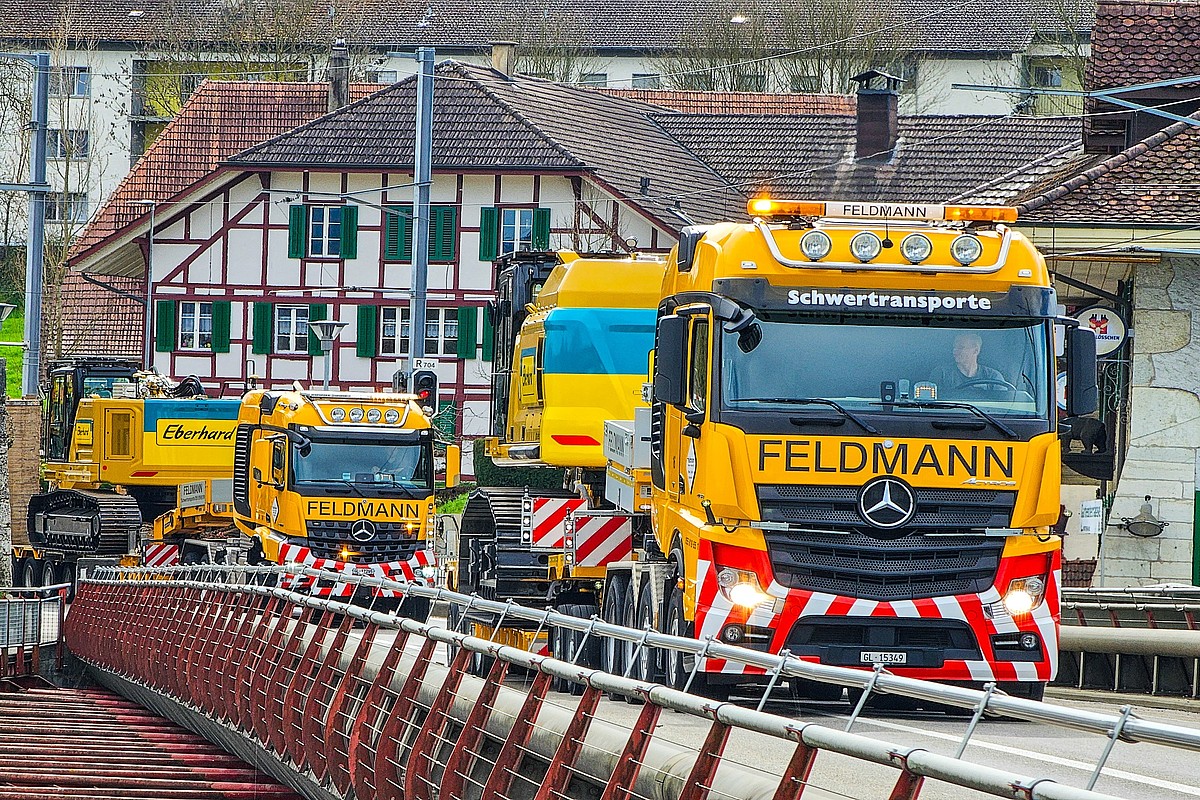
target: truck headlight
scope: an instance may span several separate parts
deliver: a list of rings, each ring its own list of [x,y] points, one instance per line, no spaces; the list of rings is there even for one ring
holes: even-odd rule
[[[820,230],[811,230],[801,237],[799,245],[801,252],[812,261],[818,261],[828,255],[832,248],[832,241],[828,234]]]
[[[426,579],[434,579],[437,575],[437,569],[433,566],[424,566],[420,568],[420,575]]]
[[[1002,600],[1005,607],[1012,616],[1020,616],[1028,614],[1041,605],[1044,599],[1046,584],[1044,578],[1038,575],[1011,580]]]
[[[983,245],[976,236],[969,234],[963,234],[953,240],[950,247],[951,254],[961,265],[968,266],[978,260],[983,254]]]
[[[871,261],[881,253],[882,247],[882,241],[877,235],[869,231],[861,231],[853,236],[850,241],[849,246],[851,253],[855,258],[864,263]]]
[[[762,589],[756,574],[748,571],[729,568],[722,568],[718,573],[717,578],[718,586],[723,595],[733,604],[743,608],[752,609],[771,599]]]

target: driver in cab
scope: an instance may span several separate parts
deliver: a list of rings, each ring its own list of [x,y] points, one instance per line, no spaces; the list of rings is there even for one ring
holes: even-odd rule
[[[996,369],[979,364],[979,358],[982,347],[982,339],[977,333],[961,333],[955,337],[953,345],[953,362],[936,367],[932,372],[929,379],[943,392],[952,391],[969,384],[984,385],[991,382],[999,386],[1006,386],[1007,382],[1001,372]]]

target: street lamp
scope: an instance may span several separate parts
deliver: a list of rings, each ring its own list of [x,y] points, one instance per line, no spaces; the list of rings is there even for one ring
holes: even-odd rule
[[[309,328],[319,340],[324,359],[324,372],[323,389],[328,391],[331,374],[331,354],[334,341],[347,323],[334,320],[321,320],[308,322]]]

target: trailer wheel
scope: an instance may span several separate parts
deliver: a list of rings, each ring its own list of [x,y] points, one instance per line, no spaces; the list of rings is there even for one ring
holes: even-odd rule
[[[61,574],[60,581],[69,584],[66,594],[65,602],[69,604],[73,602],[76,592],[76,581],[77,573],[75,563],[64,563],[61,567]]]
[[[31,556],[25,556],[18,562],[14,577],[18,579],[21,586],[34,588],[39,575],[39,570],[35,559]]]
[[[623,617],[626,600],[626,596],[630,591],[629,576],[619,574],[614,576],[603,596],[602,609],[602,617],[605,622],[617,625],[623,624]],[[601,669],[611,674],[622,675],[626,665],[624,641],[605,636],[601,642]]]
[[[654,630],[655,624],[653,593],[650,580],[646,580],[642,585],[637,603],[636,618],[636,627],[644,630],[648,628]],[[659,678],[659,671],[657,661],[658,656],[656,648],[645,646],[639,652],[634,672],[638,679],[644,682],[651,683],[657,682]]]
[[[41,569],[40,586],[45,587],[50,586],[55,584],[57,575],[56,563],[49,559],[45,559],[41,565]]]

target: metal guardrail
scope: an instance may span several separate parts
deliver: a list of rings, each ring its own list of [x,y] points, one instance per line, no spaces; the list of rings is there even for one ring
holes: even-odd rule
[[[70,584],[59,584],[54,586],[33,588],[19,587],[0,587],[0,681],[42,674],[43,668],[52,667],[56,673],[62,671],[65,653],[63,634],[67,592]],[[45,649],[50,649],[53,661],[47,662],[42,654]]]
[[[585,698],[558,730],[559,739],[542,754],[551,769],[577,770],[582,734],[570,731],[590,725],[597,700],[605,692],[649,702],[638,726],[617,736],[611,770],[600,772],[598,788],[605,792],[622,770],[649,757],[626,749],[651,745],[658,713],[665,707],[713,721],[709,742],[695,755],[693,772],[681,776],[682,800],[703,800],[731,727],[799,743],[793,761],[773,786],[764,787],[757,771],[728,786],[731,798],[749,797],[751,789],[785,800],[799,793],[819,749],[894,767],[899,773],[892,798],[915,798],[925,778],[1012,798],[1097,798],[1092,789],[1117,739],[1200,750],[1200,730],[1122,714],[1104,714],[1005,696],[992,687],[979,691],[904,678],[887,673],[826,666],[706,641],[680,638],[378,578],[340,574],[335,579],[454,603],[542,625],[572,629],[588,637],[612,637],[635,645],[738,661],[765,669],[772,683],[791,676],[865,690],[845,730],[840,731],[613,675],[347,603],[261,585],[270,575],[293,574],[330,578],[330,574],[304,568],[202,567],[157,570],[102,570],[84,581],[68,622],[71,647],[88,662],[197,707],[223,723],[251,734],[344,793],[354,788],[358,796],[422,798],[409,768],[416,758],[431,759],[432,742],[440,737],[454,744],[443,768],[478,773],[481,736],[501,749],[486,775],[510,775],[497,767],[527,752],[535,738],[532,715],[545,705],[551,679],[579,686]],[[885,743],[850,731],[871,693],[894,694],[973,710],[958,751],[961,757],[985,712],[1095,733],[1108,741],[1086,790]],[[510,667],[521,667],[535,676],[529,694],[519,702],[509,701],[507,723],[496,728],[504,679]],[[463,689],[472,660],[495,660],[475,700]],[[430,658],[439,643],[458,650],[439,684]],[[388,630],[397,632],[395,644],[372,650]],[[484,798],[505,800],[505,793],[488,783]],[[349,645],[351,626],[365,625],[356,646]],[[451,722],[466,731],[449,741]],[[680,763],[677,752],[662,763]]]
[[[1198,698],[1200,694],[1200,587],[1164,586],[1156,587],[1099,588],[1065,591],[1061,605],[1063,623],[1060,642],[1060,669],[1058,683],[1082,688]]]

